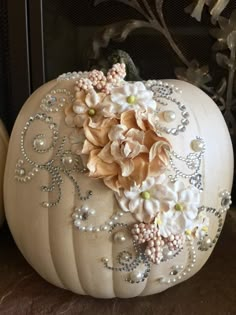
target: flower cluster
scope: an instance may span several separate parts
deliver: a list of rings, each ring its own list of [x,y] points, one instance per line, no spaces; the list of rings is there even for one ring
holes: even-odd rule
[[[141,225],[135,226],[133,234],[137,242],[147,244],[146,253],[154,263],[159,263],[162,258],[162,249],[164,245],[174,251],[183,245],[185,232],[201,237],[206,230],[209,223],[206,218],[199,215],[200,193],[196,187],[192,186],[186,187],[182,181],[171,182],[166,175],[169,162],[169,154],[171,146],[168,140],[160,135],[158,128],[158,105],[152,92],[141,82],[130,83],[124,81],[125,69],[124,64],[115,64],[106,76],[100,71],[94,70],[81,77],[75,84],[75,100],[65,108],[65,121],[68,126],[73,127],[73,131],[70,136],[71,150],[81,158],[90,178],[102,179],[105,185],[114,191],[117,200],[122,210],[131,213]]]
[[[135,185],[142,185],[143,182],[150,177],[160,176],[165,170],[169,162],[169,155],[170,145],[166,138],[160,136],[156,128],[158,117],[156,114],[157,108],[156,102],[153,98],[153,92],[148,90],[142,82],[131,83],[125,82],[122,78],[124,75],[124,66],[119,64],[113,66],[106,76],[101,72],[96,70],[89,72],[87,78],[83,78],[76,82],[75,91],[75,100],[65,108],[65,120],[67,125],[75,128],[70,137],[73,152],[81,156],[87,167],[90,177],[103,179],[104,183],[111,189],[119,194],[122,189],[128,190]],[[109,89],[109,94],[105,93],[103,89]]]
[[[171,182],[164,173],[161,176],[151,177],[144,181],[141,186],[135,185],[128,190],[123,190],[120,194],[116,194],[116,197],[123,211],[132,213],[137,220],[149,224],[154,224],[158,229],[158,233],[163,237],[173,242],[172,236],[188,234],[194,235],[200,238],[206,233],[209,225],[209,219],[199,210],[200,202],[200,192],[196,187],[192,186],[186,187],[183,182],[178,180],[174,182]],[[175,241],[179,240],[178,237]],[[177,244],[176,242],[172,246]]]

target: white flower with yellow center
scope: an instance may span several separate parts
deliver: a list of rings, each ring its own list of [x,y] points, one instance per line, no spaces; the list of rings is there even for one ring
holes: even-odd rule
[[[112,89],[110,97],[111,102],[109,110],[114,113],[120,113],[126,110],[133,109],[131,110],[142,109],[146,110],[149,109],[156,110],[156,106],[157,106],[156,102],[153,98],[153,92],[147,89],[142,82],[128,83],[128,82],[118,87]]]
[[[157,193],[157,197],[160,203],[160,208],[161,210],[155,220],[155,223],[158,224],[160,233],[163,237],[167,237],[173,234],[181,234],[187,231],[192,231],[195,226],[196,228],[196,220],[198,216],[200,201],[200,192],[197,188],[193,186],[185,187],[184,183],[180,181],[176,181],[175,183],[170,182],[165,185],[161,185],[159,190]]]
[[[166,180],[166,176],[164,174],[158,177],[150,177],[145,181],[143,182],[141,186],[133,186],[129,191],[127,190],[122,191],[120,194],[115,194],[118,202],[123,211],[127,212],[131,212],[138,221],[147,223],[151,222],[160,210],[160,202],[157,195],[158,190],[160,185]]]

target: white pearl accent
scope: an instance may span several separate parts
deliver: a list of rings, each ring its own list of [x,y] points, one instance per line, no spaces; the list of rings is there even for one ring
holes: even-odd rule
[[[100,227],[102,231],[107,231],[108,230],[108,226],[106,225]]]
[[[142,272],[139,270],[135,270],[131,273],[130,273],[129,277],[131,281],[136,282],[141,281],[143,278],[143,272]]]
[[[163,117],[166,122],[171,122],[175,120],[176,119],[176,115],[174,111],[167,110],[169,111],[164,111],[163,113]]]
[[[119,231],[120,232],[115,233],[114,237],[114,241],[118,243],[122,243],[126,241],[126,236],[123,232]]]
[[[17,172],[19,175],[20,176],[24,176],[25,174],[25,169],[21,168],[22,169],[17,170]]]
[[[94,215],[95,215],[96,211],[93,209],[89,211],[89,214]]]
[[[46,141],[43,137],[41,137],[34,139],[34,140],[33,144],[36,149],[43,149],[45,147]]]
[[[191,142],[191,146],[192,150],[196,152],[200,152],[202,151],[204,147],[204,143],[200,140],[198,139],[193,140]]]
[[[75,219],[74,224],[76,227],[80,227],[81,223],[81,221],[80,220],[76,220]]]
[[[64,156],[62,159],[62,163],[65,165],[71,165],[73,162],[73,158],[70,156]]]
[[[207,248],[212,244],[212,240],[209,236],[205,238],[204,239],[202,243],[203,246]]]
[[[79,215],[77,213],[73,213],[72,216],[72,217],[74,220],[79,218]]]
[[[172,250],[171,252],[166,246],[163,250],[163,255],[164,259],[168,260],[169,259],[173,258],[174,254]]]

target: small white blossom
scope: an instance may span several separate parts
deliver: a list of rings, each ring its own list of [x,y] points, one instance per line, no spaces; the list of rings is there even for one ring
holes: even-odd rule
[[[112,89],[110,97],[111,101],[109,110],[114,113],[120,113],[126,110],[136,110],[140,109],[145,110],[149,109],[156,110],[156,103],[153,97],[153,92],[147,89],[142,82],[138,82],[134,83],[125,83],[119,87]]]

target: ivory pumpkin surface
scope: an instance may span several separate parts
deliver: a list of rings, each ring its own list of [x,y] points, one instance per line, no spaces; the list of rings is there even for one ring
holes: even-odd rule
[[[25,103],[16,121],[10,141],[5,174],[5,200],[7,220],[14,238],[23,255],[32,266],[44,279],[57,286],[80,294],[103,298],[144,296],[160,292],[193,276],[203,265],[211,253],[218,238],[231,202],[230,195],[233,173],[233,152],[228,130],[220,111],[212,100],[199,89],[186,82],[172,80],[131,83],[123,81],[124,74],[115,68],[109,78],[98,72],[88,73],[68,73],[40,87]]]
[[[1,226],[4,220],[4,214],[3,195],[3,181],[5,166],[7,152],[8,142],[8,135],[4,125],[0,119],[0,150],[1,154],[0,165],[0,226]]]

